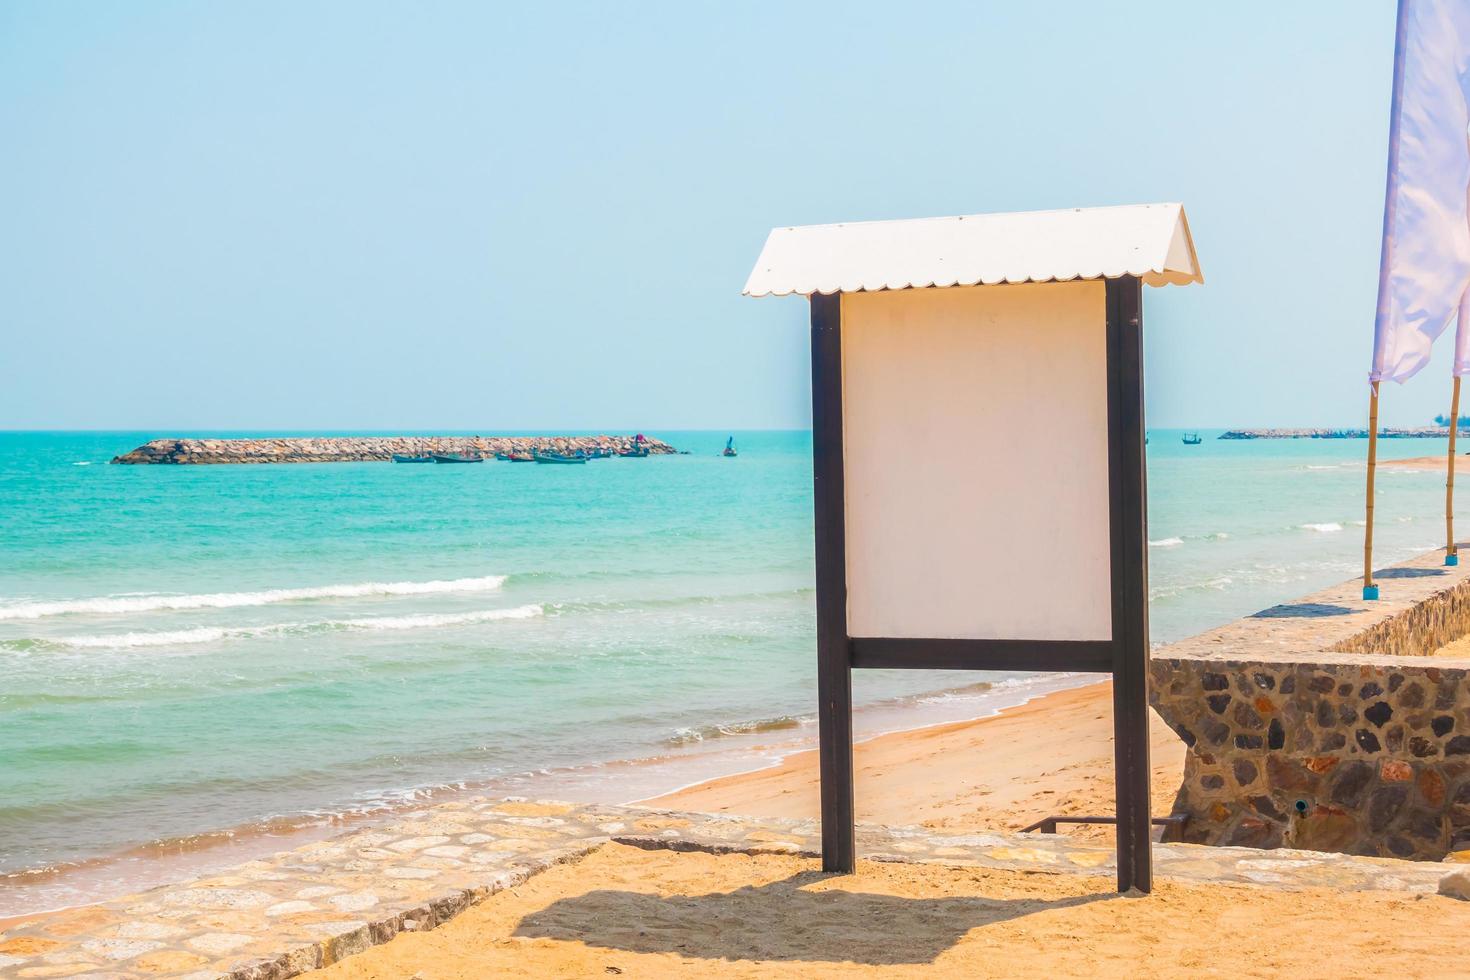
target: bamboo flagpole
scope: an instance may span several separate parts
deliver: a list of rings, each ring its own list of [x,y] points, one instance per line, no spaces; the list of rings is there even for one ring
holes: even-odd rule
[[[1379,599],[1379,589],[1372,576],[1372,551],[1374,524],[1374,489],[1376,470],[1376,449],[1378,423],[1379,384],[1384,368],[1384,341],[1390,315],[1391,299],[1390,278],[1393,262],[1393,246],[1399,179],[1399,138],[1404,80],[1404,54],[1407,28],[1406,5],[1411,0],[1398,0],[1397,6],[1384,213],[1377,302],[1374,325],[1374,368],[1370,375],[1371,385],[1365,516],[1363,600]]]
[[[1461,377],[1457,374],[1453,377],[1452,400],[1448,446],[1446,492],[1446,552],[1444,562],[1445,566],[1458,566],[1458,557],[1453,524],[1453,503],[1455,468],[1456,440],[1459,416]]]
[[[1375,381],[1371,386],[1368,444],[1364,556],[1363,599],[1368,600],[1375,600],[1379,598],[1379,590],[1372,577],[1372,553],[1374,522],[1374,490],[1376,466],[1376,451],[1379,390],[1379,383]]]

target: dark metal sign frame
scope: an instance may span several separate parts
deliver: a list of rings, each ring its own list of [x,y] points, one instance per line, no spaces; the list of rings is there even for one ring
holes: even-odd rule
[[[1118,890],[1151,890],[1149,787],[1146,490],[1144,447],[1141,281],[1135,276],[1106,280],[1107,411],[1110,509],[1111,639],[1090,641],[857,637],[848,634],[846,570],[841,315],[841,294],[810,295],[811,319],[820,773],[823,866],[827,872],[852,873],[856,861],[853,779],[851,670],[857,668],[1012,670],[1110,673],[1113,680]]]

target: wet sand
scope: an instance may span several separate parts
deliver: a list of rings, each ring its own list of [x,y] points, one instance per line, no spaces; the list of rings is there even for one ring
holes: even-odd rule
[[[1111,815],[1114,811],[1111,683],[1100,683],[1050,694],[989,718],[879,736],[855,746],[855,795],[859,821],[961,831],[987,829],[1017,830],[1050,815]],[[771,768],[716,779],[646,801],[655,806],[706,812],[785,817],[818,817],[819,792],[816,751],[795,753]],[[1152,815],[1167,816],[1181,780],[1185,746],[1151,711]],[[1110,827],[1083,826],[1067,831],[1087,838],[1112,839]]]

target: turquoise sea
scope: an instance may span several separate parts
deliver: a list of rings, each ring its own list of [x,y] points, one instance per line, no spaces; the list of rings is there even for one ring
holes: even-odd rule
[[[815,684],[809,433],[736,432],[739,459],[719,457],[727,432],[654,432],[690,455],[597,461],[581,466],[347,464],[171,467],[107,466],[108,459],[162,433],[0,433],[0,916],[52,907],[146,881],[154,859],[430,800],[460,788],[627,802],[714,773],[758,765],[811,739]],[[1363,441],[1217,441],[1184,447],[1177,432],[1153,431],[1149,448],[1151,617],[1154,642],[1167,642],[1353,575],[1360,569]],[[860,728],[868,732],[981,715],[1075,679],[887,672],[859,674]],[[1379,483],[1378,553],[1384,564],[1442,544],[1443,474],[1430,469],[1385,469]],[[1443,453],[1442,440],[1385,441],[1383,459]]]

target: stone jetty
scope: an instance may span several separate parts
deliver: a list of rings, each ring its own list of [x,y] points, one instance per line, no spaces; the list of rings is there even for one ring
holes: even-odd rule
[[[110,460],[117,464],[237,464],[353,462],[386,462],[396,455],[419,455],[434,453],[491,457],[497,453],[545,452],[567,454],[598,449],[619,452],[635,446],[635,436],[457,436],[365,436],[211,439],[157,439]],[[678,450],[661,440],[645,437],[643,444],[652,455],[674,454]]]
[[[1242,429],[1230,430],[1217,437],[1223,440],[1291,439],[1366,439],[1369,432],[1365,429],[1315,428],[1269,428],[1265,429]],[[1448,437],[1448,428],[1444,426],[1424,426],[1422,427],[1398,428],[1386,427],[1379,430],[1379,439],[1444,438]],[[1470,434],[1470,429],[1462,427],[1460,431],[1461,435]]]

